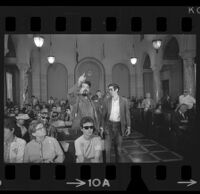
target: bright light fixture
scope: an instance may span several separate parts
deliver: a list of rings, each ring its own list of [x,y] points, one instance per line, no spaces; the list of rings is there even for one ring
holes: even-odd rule
[[[49,63],[52,64],[55,62],[55,57],[53,56],[48,56],[47,58]]]
[[[156,51],[157,53],[160,47],[161,47],[162,41],[163,40],[153,40],[152,42],[153,46]]]
[[[135,65],[137,62],[137,58],[136,57],[132,57],[130,60],[132,65]]]
[[[41,48],[42,47],[44,42],[44,38],[40,36],[35,36],[34,38],[34,42],[37,47]]]

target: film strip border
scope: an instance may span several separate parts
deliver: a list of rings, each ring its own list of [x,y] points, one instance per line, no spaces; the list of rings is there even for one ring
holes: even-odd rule
[[[200,9],[196,7],[130,7],[105,7],[100,7],[62,7],[55,8],[51,7],[46,8],[38,7],[40,8],[34,7],[33,8],[27,7],[23,7],[20,9],[16,7],[6,8],[0,8],[1,12],[0,17],[0,25],[2,26],[5,33],[76,33],[74,34],[83,33],[97,34],[100,33],[131,33],[135,34],[140,33],[167,33],[171,32],[176,33],[194,33],[198,31],[198,14]]]
[[[8,190],[12,189],[21,190],[22,188],[26,190],[39,190],[37,189],[46,190],[55,190],[55,188],[58,190],[77,190],[77,184],[80,189],[103,190],[129,190],[136,189],[138,183],[141,185],[143,182],[143,190],[151,189],[151,187],[155,189],[155,185],[158,190],[166,190],[165,185],[170,191],[170,188],[168,188],[169,184],[177,189],[181,189],[180,185],[177,184],[177,179],[181,182],[185,182],[189,184],[192,180],[195,183],[192,176],[196,174],[193,168],[188,165],[179,166],[179,165],[172,166],[160,165],[155,165],[151,164],[147,165],[129,165],[131,164],[123,165],[114,165],[110,164],[106,165],[70,165],[36,165],[38,164],[30,165],[13,165],[9,165],[5,165],[4,172],[4,176],[3,180],[0,180],[0,189],[4,189]],[[81,185],[81,183],[85,183],[85,185]],[[148,180],[150,182],[145,182]],[[72,182],[77,181],[79,182]]]
[[[55,174],[54,178],[57,180],[65,180],[66,178],[66,172],[67,166],[63,165],[56,165],[54,170]],[[14,165],[5,165],[5,169],[4,173],[5,179],[10,180],[15,180],[16,176],[16,166]],[[29,169],[29,176],[31,180],[36,180],[41,178],[40,174],[42,166],[38,165],[31,165]],[[167,166],[163,165],[157,165],[156,168],[155,172],[155,176],[157,180],[165,180],[167,176]],[[111,164],[112,165],[106,165],[105,169],[104,176],[107,179],[112,180],[116,179],[116,170],[117,172],[116,166]],[[190,180],[192,177],[192,171],[191,166],[185,165],[180,168],[181,179],[186,180]],[[80,178],[83,179],[90,179],[91,177],[91,171],[92,167],[89,165],[82,165],[80,168]],[[141,166],[140,166],[134,165],[136,166],[131,166],[131,176],[133,177],[137,177],[141,176]]]
[[[102,29],[104,29],[106,33],[107,32],[118,32],[120,31],[119,22],[118,18],[114,17],[106,17],[104,21],[102,21]],[[90,33],[95,32],[94,21],[91,17],[81,17],[78,23],[80,23],[80,32],[85,33]],[[55,23],[53,24],[55,28],[55,32],[56,32],[60,33],[61,32],[65,33],[69,31],[70,31],[70,24],[66,17],[56,17],[55,19]],[[31,17],[29,22],[27,31],[35,32],[39,32],[43,29],[42,24],[45,22],[39,17]],[[130,18],[130,23],[128,27],[131,33],[132,32],[136,32],[138,33],[142,31],[142,26],[143,26],[141,17],[134,17]],[[16,18],[14,17],[6,17],[5,20],[5,29],[7,33],[15,32],[18,31],[17,22],[18,22]],[[190,17],[182,17],[181,20],[179,27],[180,28],[182,32],[192,32],[193,27],[192,18]],[[162,32],[167,32],[168,26],[166,17],[157,17],[156,20],[156,29],[157,33]]]
[[[14,7],[0,7],[0,33],[40,33],[77,34],[81,33],[94,34],[102,33],[111,34],[125,34],[142,34],[147,33],[158,34],[176,33],[193,34],[200,32],[199,28],[198,7],[111,7],[93,7],[85,8],[63,7],[53,8],[49,7],[49,9],[43,8],[36,8],[24,7],[20,8]],[[73,165],[59,165],[55,166],[49,165],[7,165],[1,164],[1,172],[2,180],[0,180],[0,189],[39,189],[55,189],[67,190],[76,189],[76,187],[67,187],[62,183],[68,180],[74,180],[78,178],[83,181],[92,179],[109,180],[113,190],[120,189],[122,185],[126,185],[126,189],[134,187],[134,182],[138,182],[138,180],[148,180],[147,186],[151,185],[153,180],[158,180],[153,184],[159,184],[158,188],[165,190],[162,183],[168,181],[173,178],[177,180],[187,181],[192,179],[195,172],[198,169],[188,165],[181,166],[179,163],[172,168],[167,165],[156,165],[151,164],[145,165],[136,165],[124,164],[123,166],[113,165]],[[95,186],[97,183],[93,185],[93,189],[103,189],[108,190],[109,188],[105,186],[104,188]],[[178,177],[173,177],[175,171]],[[179,186],[177,189],[182,190]],[[176,182],[173,183],[177,186]],[[116,181],[112,184],[115,179]]]

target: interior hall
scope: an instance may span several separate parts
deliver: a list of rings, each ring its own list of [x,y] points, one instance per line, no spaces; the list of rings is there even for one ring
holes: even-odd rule
[[[196,36],[188,34],[140,34],[136,35],[104,34],[42,34],[38,35],[28,34],[6,34],[4,38],[4,114],[5,118],[13,118],[19,129],[19,138],[24,139],[27,144],[32,141],[32,135],[37,132],[29,130],[32,120],[39,120],[46,114],[48,118],[48,127],[53,125],[56,135],[52,136],[58,141],[65,158],[62,162],[77,162],[77,150],[74,142],[83,133],[73,130],[73,118],[70,114],[75,110],[74,106],[77,102],[71,92],[74,87],[80,81],[80,77],[85,79],[91,83],[90,92],[91,100],[98,109],[99,128],[103,119],[104,103],[109,95],[109,84],[114,83],[119,86],[118,95],[128,102],[128,111],[130,115],[130,134],[123,136],[121,151],[122,162],[139,163],[172,162],[194,159],[193,149],[197,144],[197,130],[195,126],[196,116]],[[117,152],[113,143],[111,149],[111,162],[116,162]],[[102,161],[106,162],[106,149],[102,145]],[[104,137],[98,134],[102,143],[104,145]],[[23,127],[17,122],[24,119]],[[5,153],[9,152],[8,148],[3,155],[9,160]]]

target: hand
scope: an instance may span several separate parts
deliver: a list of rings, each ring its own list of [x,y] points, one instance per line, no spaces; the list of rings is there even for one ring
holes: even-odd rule
[[[78,83],[79,85],[86,80],[86,77],[84,72],[80,77],[79,76]]]
[[[100,127],[100,136],[103,137],[103,133],[104,131],[103,127]]]
[[[125,136],[129,136],[131,132],[131,130],[129,126],[125,132]]]
[[[52,159],[45,159],[44,158],[43,163],[53,163]]]

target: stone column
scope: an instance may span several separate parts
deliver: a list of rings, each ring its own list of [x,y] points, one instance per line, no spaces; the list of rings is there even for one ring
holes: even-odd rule
[[[39,100],[40,96],[40,56],[39,56],[40,54],[38,49],[35,49],[32,53],[31,60],[32,58],[32,63],[31,61],[32,65],[32,95],[36,96]]]
[[[135,72],[136,70],[136,75],[135,73],[136,79],[136,92],[137,96],[136,96],[137,98],[144,97],[144,91],[143,76],[143,65],[141,68],[141,64],[138,64],[136,67]]]
[[[8,34],[4,35],[4,55],[5,57],[8,52],[9,52],[8,47]]]
[[[136,78],[135,73],[136,75],[135,71],[135,67],[133,71],[135,72],[131,73],[130,74],[130,97],[135,96],[136,98]]]
[[[195,82],[195,71],[194,64],[194,60],[191,56],[191,58],[187,58],[183,59],[184,76],[184,89],[187,89],[193,97],[194,96],[195,96],[196,83]]]
[[[18,67],[20,71],[20,107],[23,107],[24,105],[24,104],[28,103],[28,79],[30,68],[29,64],[23,63],[19,63],[21,64],[17,64]]]
[[[162,90],[161,92],[161,85],[160,74],[160,70],[155,64],[155,68],[153,70],[153,74],[154,88],[154,92],[156,103],[160,100],[162,96],[161,95]]]

